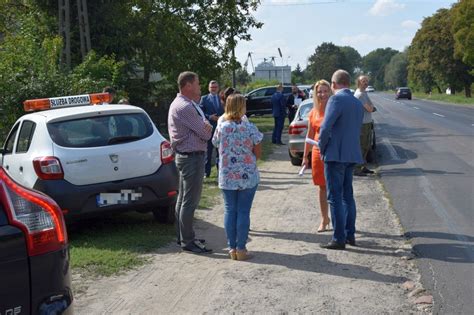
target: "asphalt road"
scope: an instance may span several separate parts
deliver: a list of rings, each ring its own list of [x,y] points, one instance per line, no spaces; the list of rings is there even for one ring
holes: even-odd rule
[[[411,238],[413,246],[422,275],[422,281],[425,287],[432,292],[435,300],[433,314],[472,314],[474,307],[474,168],[474,107],[465,107],[442,104],[421,100],[395,100],[393,95],[381,93],[369,93],[378,110],[373,116],[376,123],[378,162],[380,168],[379,173],[407,235]]]

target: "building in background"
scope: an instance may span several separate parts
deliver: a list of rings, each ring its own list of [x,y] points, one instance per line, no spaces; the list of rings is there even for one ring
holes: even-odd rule
[[[288,65],[284,66],[277,66],[272,62],[264,61],[255,67],[255,71],[254,80],[276,80],[285,84],[291,84],[291,66]]]

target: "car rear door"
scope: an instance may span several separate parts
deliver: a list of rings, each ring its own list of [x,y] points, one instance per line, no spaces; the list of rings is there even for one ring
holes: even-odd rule
[[[24,234],[19,228],[9,225],[6,214],[6,196],[0,187],[0,314],[30,314],[30,285],[28,256],[27,251]],[[0,180],[0,186],[3,184]]]

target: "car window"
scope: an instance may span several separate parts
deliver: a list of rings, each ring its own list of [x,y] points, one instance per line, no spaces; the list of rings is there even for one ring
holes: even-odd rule
[[[307,118],[309,113],[313,107],[313,105],[312,103],[308,103],[308,104],[301,105],[299,109],[299,116],[302,120],[303,119]]]
[[[4,148],[4,154],[8,154],[13,152],[14,143],[20,123],[17,123],[12,129],[5,143]]]
[[[92,147],[103,146],[126,142],[135,141],[148,137],[153,133],[153,127],[148,117],[142,113],[136,113],[132,114],[121,114],[95,117],[91,117],[73,120],[56,122],[48,124],[48,131],[53,141],[60,146],[69,147]]]
[[[291,87],[287,87],[285,86],[283,90],[283,93],[286,94],[290,94],[292,93],[292,89]]]
[[[261,97],[266,95],[266,93],[267,89],[264,88],[262,89],[257,90],[250,94],[251,97]]]
[[[276,88],[274,87],[269,87],[271,88],[267,88],[265,94],[265,96],[271,96],[276,93]]]
[[[16,150],[16,153],[23,153],[27,152],[30,146],[33,135],[35,130],[36,125],[37,124],[33,122],[28,120],[24,120],[20,129]]]

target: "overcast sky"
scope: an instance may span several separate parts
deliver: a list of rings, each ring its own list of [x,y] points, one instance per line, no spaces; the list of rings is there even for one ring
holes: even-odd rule
[[[363,56],[375,49],[389,47],[401,51],[410,44],[423,19],[432,15],[440,8],[449,8],[457,1],[438,0],[288,0],[262,0],[261,4],[254,14],[257,20],[264,23],[262,29],[251,29],[252,40],[247,42],[239,42],[236,48],[236,56],[239,62],[244,63],[249,52],[253,53],[253,61],[255,66],[262,62],[264,58],[276,57],[276,65],[289,64],[294,69],[298,62],[304,70],[307,64],[308,57],[314,53],[315,48],[324,42],[331,42],[340,46],[350,46],[354,48]],[[283,58],[278,55],[278,48],[282,50]],[[252,71],[249,61],[248,72]]]

